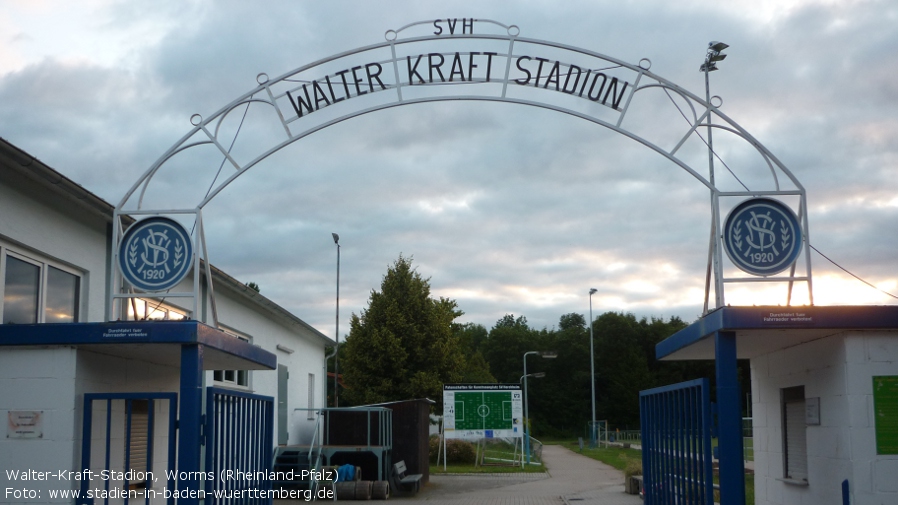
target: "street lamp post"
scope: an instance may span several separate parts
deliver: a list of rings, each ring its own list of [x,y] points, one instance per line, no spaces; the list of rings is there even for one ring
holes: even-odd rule
[[[593,322],[592,309],[592,295],[598,291],[594,288],[590,288],[589,293],[589,319],[590,341],[590,368],[591,372],[590,376],[591,390],[591,401],[592,413],[590,427],[590,447],[594,449],[597,445],[596,434],[596,418],[595,395],[594,372]]]
[[[530,445],[529,441],[530,437],[530,430],[528,429],[529,421],[528,405],[527,382],[528,376],[540,377],[545,375],[533,374],[527,374],[527,356],[531,354],[537,354],[544,358],[549,359],[557,358],[557,353],[553,351],[528,351],[523,356],[523,362],[524,374],[522,377],[524,384],[524,449],[526,456],[526,461],[528,465],[530,462]]]
[[[333,240],[337,247],[337,263],[336,286],[336,309],[335,326],[336,344],[334,358],[335,361],[334,366],[335,383],[334,390],[334,408],[338,407],[338,396],[339,382],[338,361],[339,339],[339,302],[340,270],[340,252],[339,235],[336,233],[332,233]]]
[[[527,405],[526,380],[528,377],[537,378],[543,378],[546,374],[543,372],[537,372],[523,375],[519,380],[519,383],[523,381],[525,385],[524,388],[524,395],[525,421],[527,418]],[[525,438],[527,445],[526,449],[522,447],[522,451],[525,451],[527,454],[527,463],[530,463],[529,456],[530,458],[529,447],[529,437]],[[521,465],[523,469],[524,463],[524,458],[522,453],[522,463]],[[526,423],[525,425],[525,434],[526,432]]]

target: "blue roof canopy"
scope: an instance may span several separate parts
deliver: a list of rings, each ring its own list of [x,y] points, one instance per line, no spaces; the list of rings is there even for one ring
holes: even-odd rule
[[[722,307],[706,315],[687,327],[656,345],[656,358],[662,360],[691,360],[714,359],[714,334],[719,331],[731,331],[737,334],[737,358],[746,359],[850,330],[889,330],[898,331],[898,306],[860,306],[781,306]]]
[[[43,324],[15,325],[9,324],[0,325],[0,346],[39,346],[66,345],[131,359],[176,366],[180,365],[180,346],[192,344],[201,344],[204,350],[203,368],[207,370],[224,369],[276,369],[277,357],[273,354],[223,331],[196,321],[124,321],[122,322]]]

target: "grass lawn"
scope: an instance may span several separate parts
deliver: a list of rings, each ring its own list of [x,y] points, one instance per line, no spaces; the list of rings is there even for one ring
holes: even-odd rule
[[[441,454],[438,463],[430,463],[430,474],[439,474],[480,473],[484,474],[501,473],[544,473],[547,469],[540,462],[538,449],[532,452],[532,461],[537,464],[525,464],[523,469],[520,464],[521,450],[520,445],[506,442],[502,440],[490,440],[477,446],[469,442],[449,440],[447,457],[449,461],[445,471],[443,467],[443,459]],[[475,465],[474,462],[477,456],[484,458],[486,465]],[[430,448],[431,454],[439,450],[432,438]],[[518,458],[518,465],[512,464]]]
[[[579,452],[583,455],[599,461],[622,471],[626,468],[628,463],[632,461],[637,462],[641,464],[642,458],[642,454],[640,450],[619,448],[615,447],[605,448],[590,448],[586,447],[581,451],[579,449],[579,441],[567,441],[559,444],[575,452]]]
[[[498,466],[494,465],[478,466],[471,464],[448,464],[445,472],[442,464],[436,465],[430,464],[430,475],[442,474],[479,473],[485,474],[496,473],[543,473],[547,470],[541,465],[525,465],[523,469],[519,466]]]

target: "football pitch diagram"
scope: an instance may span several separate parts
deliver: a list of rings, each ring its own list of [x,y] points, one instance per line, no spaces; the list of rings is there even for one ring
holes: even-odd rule
[[[455,425],[457,430],[509,429],[513,428],[512,405],[510,395],[506,392],[455,392]]]
[[[447,438],[484,438],[521,437],[523,428],[522,401],[522,394],[519,384],[453,384],[444,386],[444,430]]]

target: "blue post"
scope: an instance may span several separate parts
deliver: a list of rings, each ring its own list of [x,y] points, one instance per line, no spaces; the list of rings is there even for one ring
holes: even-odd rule
[[[738,380],[736,340],[736,332],[718,331],[715,336],[716,380],[719,427],[718,431],[719,463],[719,474],[721,505],[745,505],[745,475],[743,455],[741,396],[741,391]]]
[[[199,501],[196,493],[204,488],[196,477],[201,470],[200,461],[200,448],[202,441],[200,437],[202,414],[203,358],[203,349],[201,345],[195,344],[181,346],[180,396],[180,414],[178,442],[178,473],[185,472],[194,478],[178,480],[178,488],[179,494],[186,493],[187,497],[178,499],[179,505],[198,505]]]
[[[93,402],[91,397],[85,394],[84,401],[84,409],[83,407],[84,416],[82,438],[82,466],[76,470],[90,469],[90,459],[89,457],[91,445],[92,431],[92,406]],[[89,479],[82,479],[80,487],[80,497],[75,501],[76,505],[93,505],[94,499],[87,499],[89,484]]]
[[[846,478],[842,483],[842,501],[843,505],[850,505],[850,499],[849,482]]]

